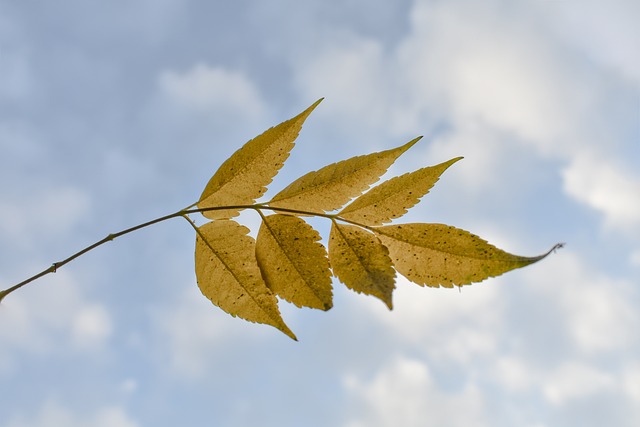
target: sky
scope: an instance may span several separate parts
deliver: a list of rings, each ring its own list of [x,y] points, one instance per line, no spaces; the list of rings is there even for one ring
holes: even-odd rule
[[[400,222],[441,222],[468,230],[512,253],[533,257],[564,241],[565,248],[534,265],[459,290],[423,288],[399,277],[391,312],[379,300],[354,293],[334,280],[334,306],[328,313],[280,304],[284,319],[300,340],[295,342],[274,328],[233,318],[212,305],[198,290],[194,270],[194,230],[177,218],[119,238],[6,297],[0,308],[0,427],[265,426],[518,426],[522,427],[640,425],[640,100],[640,3],[630,0],[487,0],[207,1],[200,0],[28,1],[0,0],[0,287],[4,290],[109,234],[192,205],[217,167],[246,141],[325,97],[307,121],[289,160],[270,187],[266,199],[304,173],[348,157],[396,147],[422,134],[424,138],[392,166],[389,177],[464,155]],[[260,219],[244,213],[239,220],[256,232]],[[318,221],[318,230],[327,237],[328,225]]]

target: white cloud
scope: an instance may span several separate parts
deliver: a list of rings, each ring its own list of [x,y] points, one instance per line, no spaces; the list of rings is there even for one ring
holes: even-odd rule
[[[557,138],[567,132],[567,115],[574,113],[582,97],[576,97],[576,89],[549,41],[522,19],[513,22],[504,20],[496,4],[461,1],[443,3],[418,2],[412,13],[413,32],[400,48],[400,57],[410,77],[408,81],[417,96],[424,98],[424,103],[433,109],[446,111],[458,122],[480,118],[501,130],[508,130],[539,145],[543,149],[558,149],[548,146]]]
[[[264,104],[256,87],[250,79],[240,72],[228,70],[221,67],[212,67],[205,64],[197,64],[185,72],[165,71],[160,74],[158,82],[162,91],[179,106],[192,110],[206,112],[219,111],[236,111],[253,118],[261,116],[265,109]]]
[[[22,416],[14,416],[6,427],[82,427],[86,426],[101,427],[137,427],[139,424],[130,417],[123,408],[116,406],[107,406],[100,408],[92,414],[87,416],[77,414],[56,402],[52,401],[46,401],[37,413],[28,417]]]
[[[323,96],[330,100],[337,119],[343,118],[349,122],[355,121],[366,126],[392,126],[390,114],[394,106],[389,105],[389,85],[394,83],[388,80],[385,65],[387,59],[380,43],[374,40],[339,31],[326,41],[320,50],[297,64],[296,81],[305,98]]]
[[[120,385],[120,390],[121,390],[123,394],[129,395],[135,393],[138,389],[139,385],[137,380],[133,378],[128,378],[124,380],[123,380]]]
[[[532,396],[532,392],[539,392],[547,401],[555,406],[565,406],[575,400],[593,398],[600,394],[612,394],[624,390],[625,385],[632,395],[635,391],[628,381],[621,381],[615,373],[608,369],[604,370],[576,359],[569,359],[564,362],[550,366],[543,366],[528,362],[525,357],[504,356],[499,358],[490,370],[490,379],[501,385],[504,391],[512,396],[518,394]]]
[[[579,201],[602,213],[605,218],[605,226],[625,232],[640,232],[640,177],[630,171],[625,171],[623,167],[616,166],[616,162],[601,155],[582,155],[573,158],[568,167],[563,170],[565,191]]]
[[[552,405],[564,408],[576,400],[600,402],[603,395],[610,397],[626,394],[630,400],[637,399],[638,391],[634,382],[638,374],[634,362],[640,343],[637,338],[640,317],[634,308],[640,295],[630,283],[613,279],[597,272],[569,250],[565,250],[543,261],[544,268],[531,267],[520,272],[519,289],[516,293],[500,286],[507,278],[492,279],[490,283],[478,284],[463,288],[461,294],[456,290],[425,289],[401,281],[395,295],[394,313],[387,313],[375,300],[366,306],[380,324],[386,327],[397,340],[424,355],[434,370],[461,369],[460,377],[471,383],[485,382],[496,384],[496,400],[502,394],[544,398]],[[623,372],[602,367],[601,361],[614,365],[631,366]],[[513,317],[522,303],[527,314],[517,318]],[[378,384],[372,380],[370,387]],[[545,338],[536,337],[540,332]]]
[[[499,295],[500,289],[494,284],[481,284],[459,290],[442,288],[424,288],[409,282],[403,278],[398,279],[398,288],[394,293],[394,311],[391,315],[377,300],[365,299],[367,306],[382,324],[391,330],[394,335],[399,336],[411,343],[418,344],[433,358],[440,361],[451,361],[464,364],[483,356],[492,355],[496,350],[501,327],[500,322],[503,306]]]
[[[125,409],[115,406],[100,409],[93,417],[93,421],[89,424],[98,427],[137,427],[138,423],[133,420],[126,412]]]
[[[344,383],[347,391],[353,402],[351,414],[345,427],[420,426],[428,425],[451,426],[478,426],[489,425],[484,409],[484,399],[479,390],[472,384],[446,393],[433,377],[427,365],[418,360],[400,357],[387,366],[383,367],[371,380],[363,380],[352,375],[346,377]]]
[[[88,304],[78,310],[72,321],[72,340],[74,344],[81,348],[92,349],[96,349],[110,337],[112,330],[111,320],[109,314],[105,308],[98,304]]]
[[[575,81],[570,66],[550,41],[525,22],[509,22],[504,20],[495,5],[462,0],[444,3],[416,2],[411,17],[411,30],[398,46],[386,51],[378,41],[337,30],[314,54],[295,64],[297,85],[306,95],[321,93],[331,99],[345,120],[361,121],[389,131],[415,133],[425,119],[443,118],[454,119],[456,127],[470,120],[483,120],[500,130],[511,131],[537,145],[543,151],[566,151],[557,141],[572,131],[571,126],[576,123],[590,98]]]
[[[566,404],[569,400],[585,398],[601,392],[607,392],[614,388],[616,384],[615,378],[609,374],[595,369],[587,365],[573,362],[561,366],[548,377],[543,387],[544,396],[554,405],[561,405]]]
[[[629,326],[638,324],[638,319],[633,308],[625,297],[610,284],[604,281],[597,281],[579,290],[580,294],[569,296],[565,302],[569,316],[569,320],[572,332],[578,344],[588,351],[611,350],[624,347],[633,340],[633,333]],[[584,277],[584,284],[588,283],[588,278]]]
[[[564,329],[577,348],[589,354],[596,353],[611,353],[633,348],[638,345],[637,331],[640,326],[640,317],[634,307],[640,296],[628,282],[614,280],[596,271],[582,261],[568,248],[557,255],[544,260],[545,269],[532,269],[525,274],[525,280],[532,293],[542,295],[546,300],[538,303],[558,310],[562,316],[558,327]]]
[[[520,392],[528,390],[540,377],[534,372],[532,367],[522,358],[510,356],[502,356],[497,359],[494,364],[492,375],[495,381],[503,386],[510,393]]]
[[[638,107],[615,95],[622,87],[616,76],[599,69],[587,68],[572,46],[563,42],[562,36],[549,31],[547,23],[527,7],[507,10],[501,1],[479,2],[456,0],[447,2],[415,2],[411,15],[411,25],[407,35],[398,45],[385,49],[378,40],[356,35],[343,30],[335,31],[310,55],[295,63],[297,87],[306,96],[321,93],[330,99],[338,113],[335,121],[391,135],[424,133],[426,126],[444,123],[448,132],[437,140],[441,152],[478,155],[477,168],[466,169],[479,178],[465,180],[477,190],[491,190],[510,151],[525,146],[541,159],[566,162],[568,172],[563,175],[567,195],[605,213],[607,224],[626,229],[639,225],[640,194],[638,177],[608,171],[617,163],[624,164],[624,154],[630,142],[619,137],[613,146],[603,147],[603,134],[610,140],[623,127],[634,130],[636,118],[630,115],[609,120],[612,105],[623,111]],[[594,183],[581,159],[585,152],[592,152],[598,158],[609,161],[594,170],[602,183]],[[598,22],[596,14],[589,14],[598,24],[609,21],[601,7],[590,8],[604,13]],[[507,187],[509,182],[502,181],[500,185]]]
[[[9,371],[11,367],[20,362],[18,358],[23,352],[42,355],[63,350],[73,349],[80,352],[100,350],[111,335],[111,325],[110,314],[103,305],[90,301],[80,290],[69,272],[60,271],[41,280],[47,281],[33,290],[25,288],[10,295],[3,301],[0,311],[0,339],[3,343],[0,353],[0,373]],[[1,288],[7,288],[6,283]]]
[[[508,191],[509,183],[521,177],[518,176],[508,181],[498,171],[502,168],[498,165],[508,165],[514,151],[505,145],[504,137],[496,129],[479,120],[470,119],[459,124],[453,132],[446,132],[437,136],[433,140],[428,141],[426,159],[442,159],[451,158],[462,155],[466,158],[450,173],[445,176],[446,181],[456,184],[456,191],[460,194],[480,196],[483,190],[490,188]]]
[[[499,2],[470,2],[463,0],[450,2],[418,2],[413,10],[412,19],[413,32],[403,41],[398,57],[410,75],[405,79],[428,112],[452,121],[453,129],[440,144],[460,144],[460,140],[480,141],[479,147],[485,150],[483,171],[473,170],[480,178],[473,186],[484,185],[489,189],[499,168],[491,166],[504,162],[505,143],[497,140],[510,132],[511,144],[527,144],[540,155],[567,162],[568,166],[563,175],[565,189],[568,195],[605,214],[605,225],[625,230],[637,230],[640,223],[640,180],[637,175],[615,168],[617,164],[624,165],[625,144],[634,143],[623,140],[609,141],[619,134],[619,126],[637,130],[637,119],[630,114],[627,123],[621,117],[608,121],[601,119],[610,115],[610,105],[626,110],[638,107],[615,96],[621,83],[605,71],[586,68],[577,55],[559,39],[545,30],[545,20],[535,22],[524,10],[514,11],[509,21],[504,19],[504,10]],[[469,125],[478,120],[494,132],[480,132],[475,138]],[[596,24],[609,19],[603,5],[600,19],[592,15]],[[460,147],[475,154],[468,144]],[[610,143],[603,147],[603,134]],[[590,159],[585,153],[593,153]]]
[[[640,59],[637,54],[639,48],[640,30],[637,24],[637,18],[640,14],[640,5],[634,0],[613,0],[605,2],[593,1],[544,1],[530,2],[533,7],[539,9],[541,16],[563,39],[572,44],[587,54],[590,59],[600,62],[609,68],[613,68],[640,87]]]
[[[634,401],[638,404],[640,404],[640,362],[635,361],[632,363],[623,370],[623,385],[628,396]]]
[[[174,373],[183,378],[200,378],[210,369],[215,369],[215,364],[212,359],[212,355],[222,356],[225,342],[237,333],[249,336],[257,326],[239,319],[234,319],[216,307],[202,295],[197,286],[191,285],[177,300],[171,301],[171,306],[159,312],[154,316],[161,334],[162,352],[168,355],[170,367]],[[236,328],[246,327],[245,323],[252,326],[240,332]]]

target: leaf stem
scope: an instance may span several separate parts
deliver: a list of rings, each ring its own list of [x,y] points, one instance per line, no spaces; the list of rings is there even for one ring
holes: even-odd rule
[[[299,215],[308,216],[323,217],[332,220],[338,220],[365,228],[371,229],[371,227],[357,222],[342,218],[336,214],[329,214],[321,212],[317,212],[271,206],[267,204],[256,204],[252,205],[239,205],[215,207],[201,208],[191,209],[191,206],[183,211],[184,214],[202,213],[210,211],[236,209],[237,210],[252,209],[260,212],[264,210],[270,210],[276,212],[290,213]]]
[[[186,208],[176,212],[157,218],[109,235],[77,252],[62,261],[55,262],[47,268],[27,279],[7,289],[0,291],[0,303],[8,295],[26,285],[50,273],[54,273],[61,267],[90,251],[98,247],[119,237],[152,225],[171,219],[178,217],[184,217],[199,235],[200,234],[197,226],[188,216],[189,214],[202,213],[210,211],[235,209],[240,210],[251,209],[255,210],[264,218],[262,211],[264,210],[308,216],[323,217],[334,221],[338,220],[373,231],[373,227],[362,224],[339,217],[337,214],[329,214],[322,212],[316,212],[271,206],[267,204],[239,205],[225,206],[202,208],[192,208],[198,204],[194,203]],[[541,256],[541,258],[562,247],[564,244],[558,244],[545,254]]]

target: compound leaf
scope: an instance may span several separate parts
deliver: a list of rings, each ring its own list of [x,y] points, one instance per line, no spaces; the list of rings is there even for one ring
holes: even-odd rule
[[[374,296],[382,300],[392,310],[392,293],[395,286],[395,272],[387,249],[375,235],[362,228],[356,226],[339,224],[334,221],[330,232],[329,257],[332,268],[335,274],[347,287],[358,292]]]
[[[217,220],[205,224],[197,229],[195,257],[195,268],[198,285],[202,292],[212,303],[233,316],[237,316],[252,322],[267,324],[277,328],[295,340],[295,336],[282,319],[277,304],[277,299],[263,281],[255,256],[255,240],[247,234],[249,229],[231,220]]]
[[[331,211],[341,207],[352,198],[359,195],[384,174],[391,164],[403,153],[416,143],[422,137],[419,137],[397,148],[380,152],[355,157],[329,165],[317,171],[310,172],[295,181],[273,197],[268,205],[274,207],[322,212]]]
[[[348,205],[337,215],[343,218],[365,225],[374,226],[388,222],[405,214],[409,208],[413,207],[433,186],[445,170],[463,157],[458,157],[431,167],[426,167],[388,180],[371,189]]]
[[[392,225],[377,227],[373,230],[388,249],[396,270],[412,282],[433,287],[443,286],[448,287],[459,286],[481,281],[489,277],[497,276],[511,270],[529,265],[542,259],[549,253],[535,257],[525,257],[513,255],[499,249],[467,231],[443,224],[432,224],[414,223],[411,224]]]
[[[303,220],[294,216],[276,214],[264,217],[258,233],[256,247],[256,257],[264,279],[267,285],[275,294],[299,307],[308,307],[326,310],[332,308],[332,293],[331,276],[326,249],[319,242],[321,238],[318,232]]]
[[[562,245],[558,244],[545,254],[534,257],[515,256],[499,249],[471,233],[448,225],[419,223],[395,225],[382,225],[403,215],[431,189],[443,172],[462,157],[390,179],[362,194],[385,173],[395,160],[417,142],[420,137],[394,149],[353,157],[306,174],[275,195],[268,203],[255,204],[284,164],[306,119],[322,100],[321,98],[300,114],[271,128],[248,142],[221,165],[206,185],[197,203],[179,211],[109,235],[28,279],[0,292],[0,301],[14,291],[46,274],[53,273],[59,268],[85,253],[120,236],[172,218],[183,217],[196,229],[195,268],[198,285],[204,296],[227,313],[249,321],[273,326],[295,340],[295,336],[282,319],[278,306],[278,296],[298,306],[329,310],[332,306],[332,272],[350,289],[379,298],[391,309],[396,271],[419,285],[451,287],[477,282],[537,262]],[[230,219],[244,209],[259,211],[262,221],[256,240],[248,235],[249,229]],[[323,217],[332,221],[328,252],[320,242],[320,234],[299,216]],[[188,215],[199,212],[213,221],[198,227]],[[264,216],[264,210],[276,211],[274,215]],[[354,202],[343,208],[354,197]],[[341,209],[337,214],[326,214]]]
[[[266,187],[281,168],[288,157],[291,150],[304,122],[309,115],[322,100],[321,98],[300,114],[276,126],[269,129],[262,134],[249,141],[224,162],[208,182],[197,204],[198,208],[202,209],[222,206],[245,205],[252,204],[266,191]],[[230,218],[239,214],[236,208],[226,210],[214,210],[202,212],[204,216],[211,219]]]

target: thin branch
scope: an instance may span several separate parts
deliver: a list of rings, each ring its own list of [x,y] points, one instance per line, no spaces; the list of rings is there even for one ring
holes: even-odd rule
[[[109,234],[104,238],[75,253],[62,261],[54,262],[51,266],[37,274],[11,287],[0,292],[0,302],[9,294],[33,281],[51,273],[55,273],[58,269],[84,254],[96,248],[121,236],[169,219],[185,215],[183,210],[157,218],[153,220],[143,223],[116,233]]]

